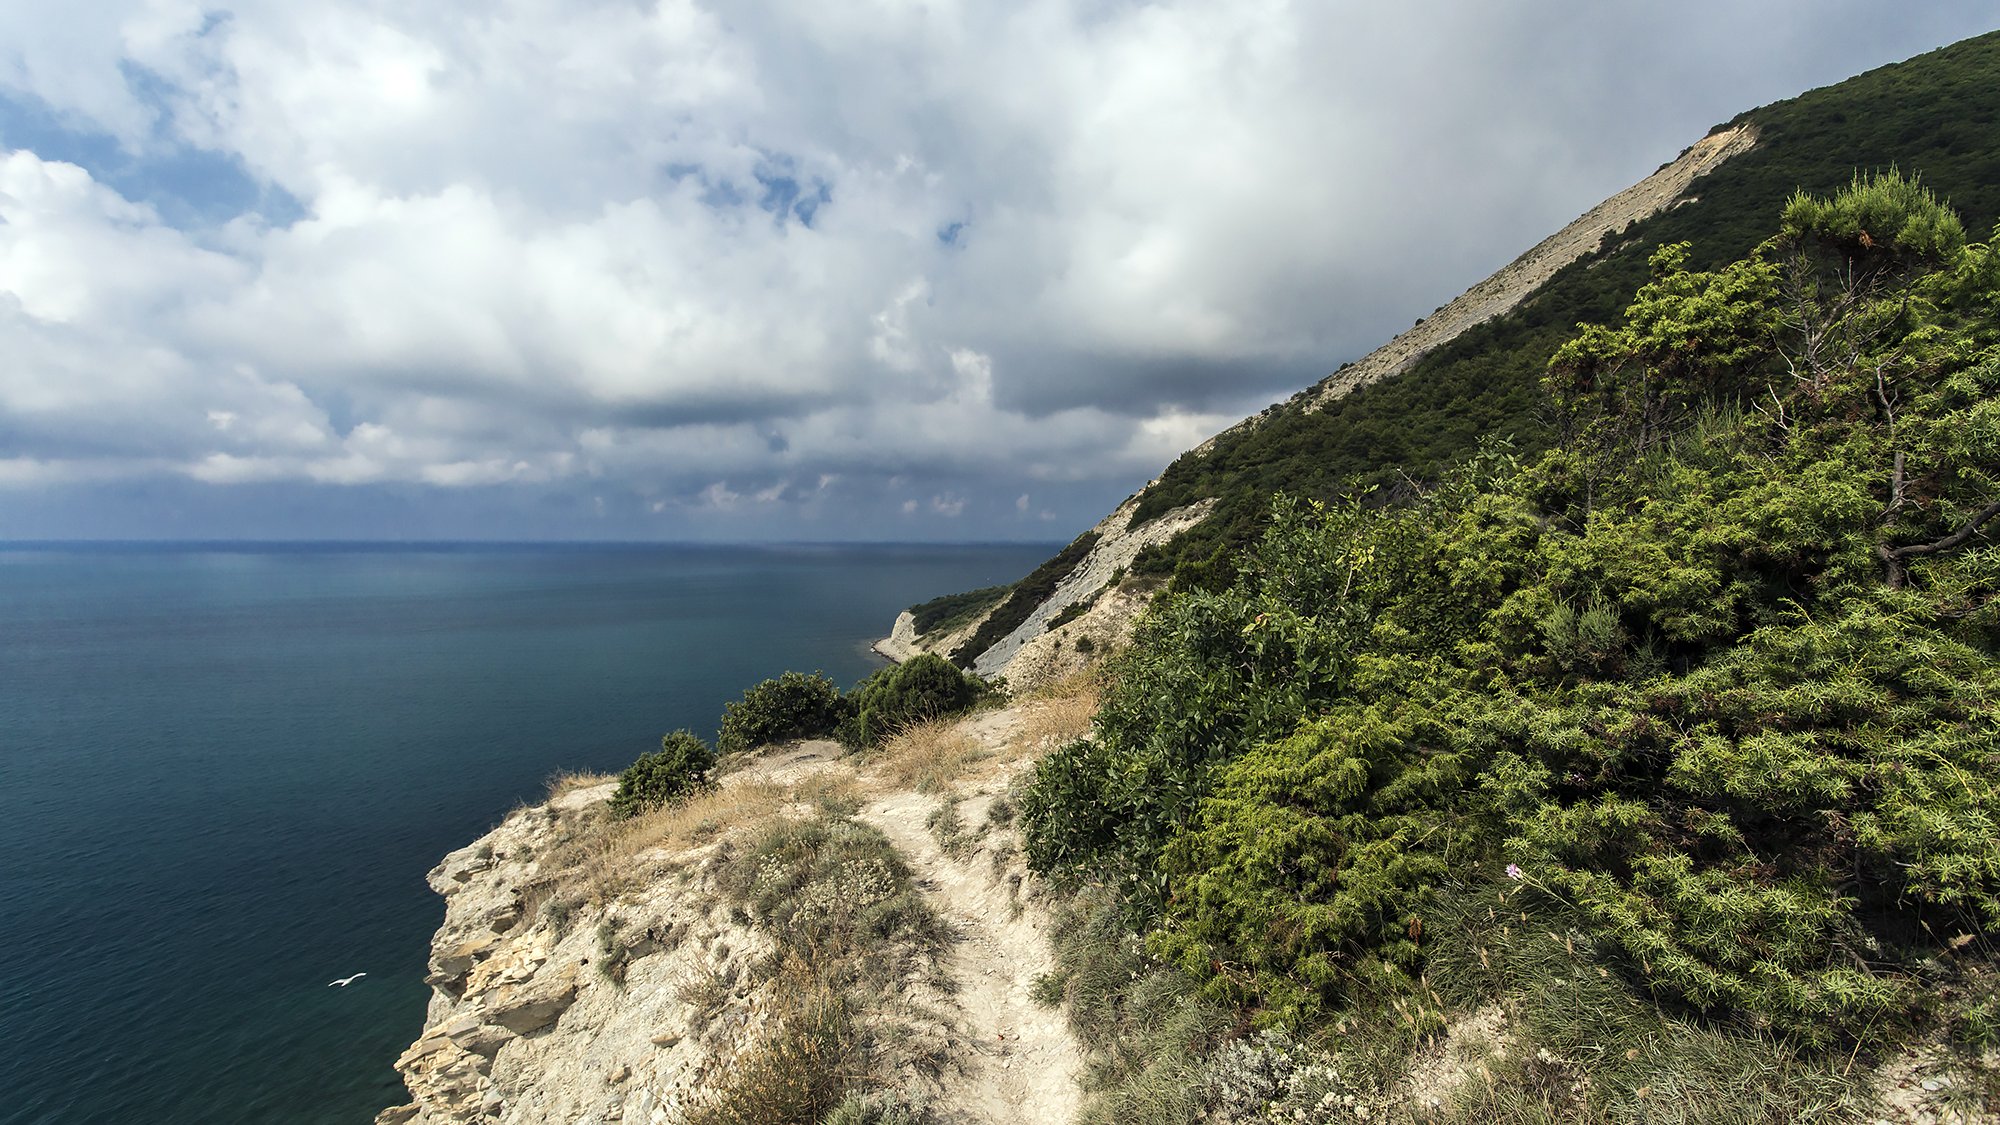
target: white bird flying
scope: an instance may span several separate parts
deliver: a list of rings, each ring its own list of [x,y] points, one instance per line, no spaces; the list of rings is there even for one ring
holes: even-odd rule
[[[366,976],[367,972],[359,972],[351,976],[328,982],[328,987],[338,986],[345,987],[361,977]]]

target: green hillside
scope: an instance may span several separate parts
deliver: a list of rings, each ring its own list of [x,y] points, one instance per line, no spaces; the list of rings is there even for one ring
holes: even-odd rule
[[[978,815],[1037,878],[1011,880],[1052,910],[1050,970],[1030,982],[1035,1001],[1063,1011],[1082,1055],[1080,1125],[1367,1121],[1368,1125],[1769,1125],[2000,1120],[2000,229],[2000,33],[1746,114],[1762,141],[1695,184],[1688,201],[1616,234],[1506,315],[1465,334],[1404,373],[1308,414],[1296,398],[1172,466],[1132,522],[1213,495],[1221,514],[1139,560],[1174,579],[1134,622],[1130,643],[1064,686],[1094,707],[1087,729],[1022,738],[1037,759]],[[1019,583],[914,606],[920,624],[977,628],[951,658],[966,663],[1038,612],[1106,535],[1094,528]],[[912,675],[940,691],[862,725],[881,730],[972,704],[983,688],[928,654],[872,679],[841,705],[860,717]],[[823,689],[791,675],[745,693],[762,729],[797,732],[826,722]],[[926,736],[904,752],[926,772],[974,760],[962,742]],[[924,1125],[932,1118],[876,1105],[819,1125]],[[942,849],[969,830],[948,790],[928,826]]]
[[[1647,261],[1660,245],[1688,241],[1695,270],[1739,258],[1769,233],[1771,219],[1796,189],[1823,194],[1839,189],[1858,171],[1896,166],[1948,198],[1974,236],[1983,236],[2000,218],[2000,31],[1740,115],[1759,129],[1760,143],[1694,183],[1692,200],[1628,228],[1623,236],[1567,267],[1517,309],[1470,331],[1404,373],[1308,413],[1299,407],[1304,395],[1267,412],[1260,424],[1227,434],[1205,455],[1184,454],[1142,498],[1135,524],[1207,495],[1221,500],[1215,514],[1187,534],[1139,559],[1140,573],[1174,574],[1182,586],[1225,586],[1233,571],[1230,559],[1257,538],[1273,492],[1323,500],[1375,486],[1380,499],[1407,495],[1408,480],[1430,481],[1488,439],[1505,439],[1521,455],[1539,453],[1552,441],[1539,378],[1552,352],[1581,322],[1604,323],[1615,317],[1647,277]]]
[[[2000,478],[2000,257],[1927,189],[1891,171],[1774,203],[1744,257],[1696,267],[1685,242],[1658,248],[1625,308],[1566,336],[1534,388],[1549,404],[1547,448],[1533,457],[1492,449],[1463,460],[1397,504],[1279,499],[1227,584],[1169,592],[1141,619],[1131,646],[1113,659],[1091,736],[1045,755],[1020,800],[1026,859],[1056,883],[1082,887],[1054,982],[1098,1056],[1085,1121],[1183,1125],[1212,1119],[1622,1125],[1875,1120],[1993,1120],[2000,1094]],[[1509,1031],[1449,1101],[1411,1102],[1399,1079],[1482,1020]],[[1884,1115],[1869,1074],[1896,1057],[1931,1059],[1927,1091],[1952,1091],[1952,1116]]]

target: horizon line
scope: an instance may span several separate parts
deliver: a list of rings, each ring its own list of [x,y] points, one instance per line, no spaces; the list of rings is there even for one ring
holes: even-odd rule
[[[389,538],[243,538],[215,537],[167,538],[0,538],[0,550],[45,547],[110,546],[214,546],[265,547],[336,546],[345,547],[697,547],[737,548],[754,547],[985,547],[1062,545],[1067,540],[1057,539],[877,540],[869,539],[837,540],[704,540]]]

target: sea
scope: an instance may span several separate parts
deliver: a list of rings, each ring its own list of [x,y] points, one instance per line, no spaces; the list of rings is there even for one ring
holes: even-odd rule
[[[391,1063],[422,1029],[428,942],[443,909],[423,878],[444,854],[473,840],[563,770],[617,771],[678,727],[713,738],[722,705],[754,682],[788,670],[823,671],[845,688],[883,663],[868,650],[901,608],[936,595],[1016,580],[1047,557],[1054,545],[880,546],[0,544],[0,1123],[361,1125],[405,1096]]]

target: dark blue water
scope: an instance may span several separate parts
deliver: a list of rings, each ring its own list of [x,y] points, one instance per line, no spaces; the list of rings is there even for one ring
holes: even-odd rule
[[[822,669],[846,686],[878,665],[865,648],[903,606],[933,595],[1016,579],[1048,555],[1048,547],[611,548],[0,547],[0,1123],[359,1123],[403,1097],[390,1063],[422,1025],[428,940],[443,911],[422,877],[444,852],[472,840],[559,768],[617,770],[681,725],[712,737],[721,705],[750,683],[789,669]],[[342,990],[325,982],[362,970],[370,975]]]

